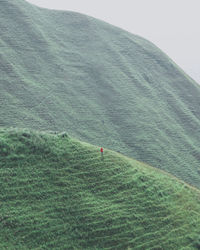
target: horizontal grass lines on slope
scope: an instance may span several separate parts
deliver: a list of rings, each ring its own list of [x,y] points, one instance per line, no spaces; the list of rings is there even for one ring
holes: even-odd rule
[[[33,132],[26,130],[0,130],[0,137],[0,207],[0,249],[7,249],[178,249],[199,249],[200,221],[200,192],[159,171],[139,162],[125,157],[117,153],[105,149],[103,160],[100,154],[99,148],[73,139],[64,134],[53,135]]]
[[[0,44],[1,48],[0,69],[0,126],[9,127],[24,127],[42,130],[67,131],[71,135],[79,139],[117,151],[169,172],[179,178],[195,186],[200,188],[200,170],[199,166],[200,156],[200,87],[183,72],[165,55],[157,48],[146,40],[98,20],[77,13],[40,9],[21,0],[1,0],[0,17]]]

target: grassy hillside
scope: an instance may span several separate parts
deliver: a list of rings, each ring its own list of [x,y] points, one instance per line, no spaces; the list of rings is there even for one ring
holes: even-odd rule
[[[31,132],[26,130],[4,130],[0,129],[0,195],[1,199],[0,222],[0,249],[117,249],[200,249],[200,192],[179,181],[172,177],[142,163],[125,157],[111,151],[105,150],[104,159],[101,159],[99,148],[73,139],[64,134],[51,134]]]
[[[42,130],[67,131],[76,138],[98,145],[102,145],[113,150],[118,151],[154,166],[165,170],[195,186],[200,188],[200,87],[174,64],[171,60],[152,44],[146,40],[93,18],[72,12],[52,11],[35,7],[22,0],[1,0],[0,17],[0,45],[1,49],[0,60],[0,126],[31,128]]]

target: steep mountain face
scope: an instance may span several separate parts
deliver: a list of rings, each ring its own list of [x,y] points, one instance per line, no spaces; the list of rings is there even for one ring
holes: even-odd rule
[[[33,132],[26,130],[0,130],[0,195],[1,199],[0,224],[0,249],[172,249],[176,250],[183,249],[199,249],[200,245],[200,193],[198,189],[194,189],[172,177],[142,163],[125,157],[109,150],[104,150],[104,159],[102,159],[98,148],[88,144],[80,142],[69,137],[65,134],[59,135]]]
[[[31,5],[22,0],[1,0],[0,17],[0,44],[1,48],[0,69],[0,126],[24,127],[42,130],[51,130],[66,131],[73,136],[97,145],[101,145],[125,154],[167,171],[200,189],[200,87],[174,64],[170,59],[151,43],[146,40],[93,18],[76,13],[41,9]]]

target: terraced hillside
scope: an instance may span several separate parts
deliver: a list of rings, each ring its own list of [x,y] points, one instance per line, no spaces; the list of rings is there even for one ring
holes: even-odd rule
[[[99,148],[73,139],[64,134],[57,135],[53,134],[38,133],[25,130],[0,130],[0,219],[0,249],[143,249],[200,249],[200,192],[177,180],[173,177],[153,168],[109,150],[105,150],[104,159],[101,159]]]
[[[200,87],[174,64],[171,60],[152,44],[146,40],[93,18],[72,12],[52,11],[35,7],[22,0],[0,0],[0,19],[0,126],[33,128],[41,130],[68,131],[70,135],[82,140],[98,145],[102,145],[113,150],[118,151],[154,166],[165,170],[195,186],[200,188]]]

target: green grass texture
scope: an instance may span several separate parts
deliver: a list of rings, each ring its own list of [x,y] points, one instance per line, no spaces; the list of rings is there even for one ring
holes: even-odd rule
[[[163,249],[167,250],[194,249],[200,249],[200,191],[196,189],[170,175],[150,166],[106,149],[101,159],[100,148],[71,138],[66,133],[60,134],[41,133],[27,130],[7,129],[0,129],[0,249],[107,249]]]
[[[67,131],[71,136],[95,145],[100,145],[164,170],[200,189],[200,86],[190,78],[170,59],[159,49],[147,40],[93,18],[78,13],[63,11],[56,11],[39,8],[22,0],[0,0],[0,127],[16,127],[40,130]]]

